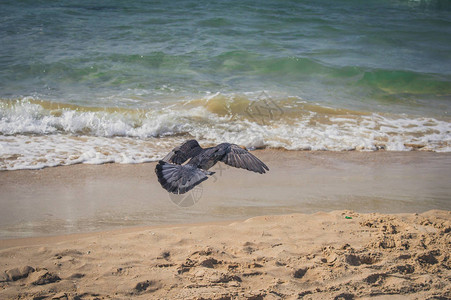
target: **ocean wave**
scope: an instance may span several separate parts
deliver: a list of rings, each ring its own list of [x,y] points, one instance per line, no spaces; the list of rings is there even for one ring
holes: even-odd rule
[[[0,133],[4,135],[27,134],[39,134],[43,135],[59,133],[98,136],[104,137],[123,136],[144,138],[185,133],[190,129],[190,124],[179,121],[186,117],[196,117],[195,109],[183,114],[183,112],[177,113],[170,110],[166,111],[136,110],[113,108],[86,107],[35,100],[29,98],[21,101],[7,101],[2,103],[0,107]]]
[[[160,159],[169,150],[186,139],[195,138],[207,145],[226,141],[252,148],[280,148],[290,150],[323,150],[338,151],[349,150],[372,151],[382,149],[389,151],[422,150],[444,152],[451,152],[451,124],[448,120],[395,114],[374,113],[332,108],[310,103],[296,97],[273,99],[263,92],[259,94],[215,94],[199,99],[177,102],[169,105],[145,109],[105,108],[78,106],[38,100],[30,98],[15,101],[7,100],[0,101],[0,169],[6,170],[34,168],[79,163],[136,163]]]

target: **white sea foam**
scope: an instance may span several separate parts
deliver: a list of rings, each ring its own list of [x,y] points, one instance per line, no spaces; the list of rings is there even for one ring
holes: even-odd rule
[[[9,105],[3,104],[0,108],[0,133],[5,135],[24,134],[44,134],[61,133],[89,135],[106,137],[121,136],[137,137],[142,138],[159,136],[169,134],[177,134],[187,132],[191,127],[190,123],[179,122],[186,117],[194,117],[201,116],[203,110],[193,109],[189,111],[173,111],[169,109],[164,109],[160,111],[149,111],[145,112],[137,111],[110,112],[104,111],[82,111],[66,108],[55,110],[46,110],[39,104],[26,101],[20,101],[13,105]]]
[[[0,103],[0,170],[34,169],[52,166],[82,163],[97,164],[110,162],[123,163],[138,163],[156,160],[164,156],[169,150],[188,138],[197,138],[203,144],[212,144],[226,141],[252,148],[272,147],[290,150],[329,150],[333,151],[352,150],[371,151],[381,149],[393,151],[425,150],[443,152],[451,152],[451,122],[423,117],[412,117],[400,115],[364,114],[328,114],[320,110],[304,111],[285,118],[271,119],[259,122],[258,118],[249,118],[244,114],[239,115],[216,113],[204,105],[177,105],[156,110],[105,110],[69,107],[57,108],[31,101],[19,101],[15,103],[7,102]],[[212,101],[214,95],[206,101]]]
[[[100,164],[113,162],[122,164],[139,163],[154,161],[162,158],[165,153],[172,149],[175,140],[159,139],[146,139],[144,140],[126,137],[114,137],[110,138],[106,137],[86,136],[81,137],[57,134],[53,135],[37,136],[24,135],[0,136],[0,170],[35,169],[63,165],[67,165],[83,163],[90,164]],[[178,139],[179,144],[184,139]]]

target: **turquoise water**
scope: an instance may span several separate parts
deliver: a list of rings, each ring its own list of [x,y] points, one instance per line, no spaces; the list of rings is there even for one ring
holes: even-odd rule
[[[98,156],[95,147],[111,143],[111,138],[131,139],[133,143],[147,143],[151,138],[165,144],[164,150],[187,137],[193,137],[212,143],[226,139],[252,147],[280,147],[292,150],[307,149],[335,150],[364,149],[408,150],[421,148],[436,151],[450,151],[451,65],[451,3],[447,1],[341,1],[322,0],[316,1],[3,1],[0,5],[0,141],[4,160],[20,156],[28,158],[19,164],[3,165],[3,169],[32,167],[27,159],[36,160],[47,148],[35,153],[32,138],[41,137],[51,149],[53,144],[49,140],[67,145],[82,136],[92,141],[90,148]],[[262,98],[268,99],[282,112],[280,118],[271,117],[272,124],[263,124],[245,116],[246,108]],[[163,148],[155,148],[139,159],[129,157],[120,162],[154,160]],[[33,144],[33,148],[22,154],[23,143]],[[61,164],[54,162],[33,165],[37,167]],[[118,161],[117,155],[99,161]],[[406,136],[406,129],[419,128]],[[199,126],[210,129],[201,133]],[[350,120],[343,125],[343,115]],[[232,106],[243,108],[238,113]]]

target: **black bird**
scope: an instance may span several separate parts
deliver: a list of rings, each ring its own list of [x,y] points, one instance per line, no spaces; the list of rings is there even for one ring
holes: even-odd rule
[[[182,194],[194,188],[194,187],[209,178],[206,176],[215,174],[207,170],[212,167],[219,161],[223,162],[228,165],[238,168],[242,168],[251,171],[262,174],[270,170],[265,164],[246,150],[237,145],[228,143],[222,143],[217,146],[203,149],[196,140],[189,140],[175,148],[158,163],[155,169],[158,179],[162,187],[169,192],[176,194]],[[187,159],[191,159],[186,164],[182,165]]]

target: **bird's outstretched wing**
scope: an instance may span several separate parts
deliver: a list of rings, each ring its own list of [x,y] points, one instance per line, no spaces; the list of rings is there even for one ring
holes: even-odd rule
[[[162,161],[178,164],[178,165],[182,164],[187,160],[193,157],[198,155],[202,150],[202,149],[197,141],[193,139],[194,140],[189,140],[179,146],[176,147],[163,158]]]
[[[252,154],[246,150],[237,145],[233,144],[224,143],[217,146],[218,147],[226,147],[225,152],[227,153],[222,157],[221,161],[233,167],[246,169],[250,171],[256,172],[261,174],[270,170],[265,164]]]
[[[192,189],[197,185],[204,181],[204,180],[208,179],[207,175],[211,175],[215,172],[209,172],[196,167],[191,165],[179,165],[168,163],[164,161],[160,160],[155,169],[158,179],[163,188],[164,188],[169,192],[176,194],[182,194]]]

